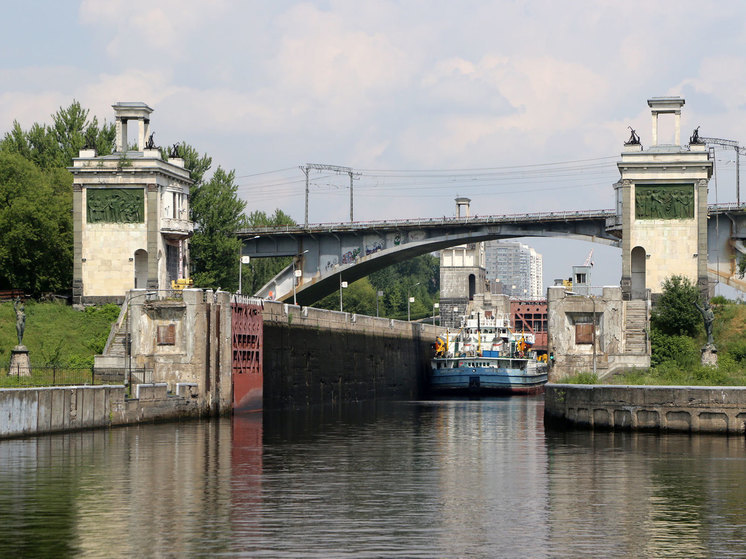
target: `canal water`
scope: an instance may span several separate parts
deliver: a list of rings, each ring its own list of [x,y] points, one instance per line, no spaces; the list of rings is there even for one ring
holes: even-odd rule
[[[554,557],[746,557],[746,451],[742,437],[544,431],[542,397],[422,401],[371,404],[171,424],[149,425],[0,442],[0,557]]]

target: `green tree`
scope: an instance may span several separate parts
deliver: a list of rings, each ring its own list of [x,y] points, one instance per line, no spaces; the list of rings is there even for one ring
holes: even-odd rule
[[[200,156],[198,151],[193,147],[185,143],[180,143],[177,147],[178,156],[183,159],[185,168],[190,172],[190,176],[197,186],[201,185],[205,175],[212,165],[212,158],[205,154]],[[168,156],[164,147],[160,152],[165,160]]]
[[[60,291],[70,287],[72,279],[72,263],[73,231],[71,213],[71,192],[72,176],[66,171],[59,169],[43,172],[35,165],[20,155],[0,151],[0,289],[22,289],[35,297],[42,293]]]
[[[114,150],[115,130],[114,124],[99,125],[97,118],[88,119],[89,111],[74,100],[69,107],[59,109],[52,117],[52,125],[35,123],[25,132],[16,120],[0,142],[0,153],[3,157],[0,173],[0,252],[0,285],[6,288],[20,288],[35,296],[49,291],[69,290],[72,278],[72,176],[66,169],[84,146],[93,147],[103,156]]]
[[[381,316],[403,319],[407,318],[407,296],[414,297],[415,301],[410,304],[410,315],[412,319],[420,319],[431,315],[433,311],[433,303],[437,301],[439,288],[439,258],[428,254],[398,263],[373,273],[368,277],[375,291],[383,291],[383,297],[379,300]]]
[[[195,233],[191,242],[191,255],[194,271],[192,278],[197,286],[202,287],[235,291],[238,286],[238,271],[241,242],[234,234],[237,230],[246,226],[246,217],[243,213],[246,203],[237,197],[237,186],[235,182],[235,171],[226,172],[219,166],[210,181],[191,187],[191,216],[195,224]]]
[[[702,318],[694,303],[699,302],[700,296],[698,288],[687,277],[675,275],[665,279],[662,286],[663,290],[652,311],[651,322],[652,327],[669,336],[677,336],[682,335],[694,337],[702,330]]]
[[[376,292],[367,277],[351,283],[347,288],[342,289],[343,309],[345,312],[375,316],[376,308]],[[325,309],[336,310],[340,310],[340,294],[338,290],[314,304],[315,307]]]
[[[80,149],[87,147],[95,149],[100,156],[113,153],[115,140],[115,127],[113,123],[100,125],[96,117],[89,119],[89,110],[82,108],[79,102],[74,100],[68,108],[61,108],[51,116],[52,125],[34,123],[28,131],[24,131],[18,121],[14,121],[13,125],[0,142],[0,151],[18,154],[33,162],[42,169],[65,168],[72,164],[72,159],[78,156]]]
[[[291,263],[293,257],[274,257],[272,258],[252,258],[248,266],[244,266],[242,277],[242,293],[252,294],[257,292],[271,279]],[[280,209],[276,209],[273,215],[268,215],[264,212],[257,210],[250,213],[247,219],[247,227],[251,228],[270,227],[277,227],[285,225],[296,225],[295,221],[287,214]]]

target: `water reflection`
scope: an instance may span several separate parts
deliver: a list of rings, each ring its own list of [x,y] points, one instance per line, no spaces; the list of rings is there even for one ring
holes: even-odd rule
[[[211,556],[324,557],[736,557],[746,555],[746,515],[741,508],[746,492],[744,438],[620,433],[544,432],[542,398],[402,402],[254,415],[221,420],[145,426],[0,442],[0,556],[169,557]]]
[[[551,467],[549,473],[552,502],[552,541],[570,556],[573,552],[589,555],[595,552],[603,556],[676,557],[742,557],[746,552],[746,515],[738,503],[743,503],[746,462],[743,439],[734,437],[642,434],[622,433],[550,432],[547,438]],[[610,535],[603,538],[593,538],[594,534]],[[567,524],[572,524],[572,530],[564,529]]]

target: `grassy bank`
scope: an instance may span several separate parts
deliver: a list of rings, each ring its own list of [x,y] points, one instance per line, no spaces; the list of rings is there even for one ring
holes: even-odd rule
[[[583,372],[561,382],[584,384],[671,385],[719,386],[746,386],[746,305],[722,302],[712,306],[716,316],[713,328],[714,341],[718,351],[718,367],[702,366],[700,349],[706,341],[703,331],[697,337],[677,336],[662,336],[653,331],[651,336],[653,351],[651,362],[655,365],[649,369],[632,370],[599,381],[592,373]]]
[[[77,311],[67,305],[60,303],[37,303],[29,301],[25,304],[26,326],[22,344],[28,348],[32,365],[39,369],[40,379],[34,379],[44,384],[48,382],[41,379],[41,375],[76,375],[86,378],[85,369],[90,369],[93,363],[93,356],[102,352],[109,334],[111,325],[117,319],[120,309],[115,305],[106,305],[99,307],[89,307],[82,311]],[[1,303],[0,308],[0,386],[17,386],[19,381],[7,376],[7,368],[10,360],[12,348],[17,345],[16,318],[12,303]],[[48,365],[50,366],[47,372],[41,370]]]

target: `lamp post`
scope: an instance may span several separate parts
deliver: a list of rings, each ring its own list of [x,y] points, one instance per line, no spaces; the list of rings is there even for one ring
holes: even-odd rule
[[[238,294],[242,294],[242,268],[243,264],[249,264],[250,260],[250,256],[241,255],[239,262],[239,284],[237,292]],[[260,237],[259,235],[256,235],[248,240],[254,240]]]
[[[432,321],[433,327],[435,324],[435,315],[436,309],[439,309],[439,302],[438,304],[437,302],[433,304],[433,314]]]
[[[294,270],[293,279],[293,304],[297,306],[296,291],[296,284],[298,280],[302,275],[302,270]]]
[[[132,393],[132,389],[131,385],[132,379],[131,354],[132,334],[130,330],[131,320],[130,322],[131,308],[131,304],[133,299],[141,297],[153,297],[157,296],[157,291],[146,291],[134,294],[130,291],[127,295],[126,301],[127,305],[126,323],[125,330],[126,334],[125,345],[125,356],[127,364],[128,382],[127,380],[130,396]]]
[[[342,281],[341,276],[340,274],[340,312],[343,312],[343,297],[342,292],[343,288],[347,288],[348,284],[346,281]]]
[[[292,280],[293,284],[293,304],[297,306],[296,295],[296,285],[299,279],[302,275],[302,270],[295,268],[296,259],[309,252],[309,248],[300,253],[300,254],[293,258],[292,264],[293,268],[293,276]]]
[[[379,317],[379,298],[383,296],[383,291],[379,290],[377,291],[376,300],[376,316]]]
[[[412,287],[408,289],[407,296],[407,313],[408,321],[410,321],[410,304],[414,302],[414,297],[410,297],[410,293],[413,288],[419,285],[420,285],[421,281],[416,283]]]
[[[250,256],[244,256],[242,255],[240,259],[239,266],[239,284],[237,293],[240,294],[242,293],[242,268],[244,264],[249,264],[250,262]]]

